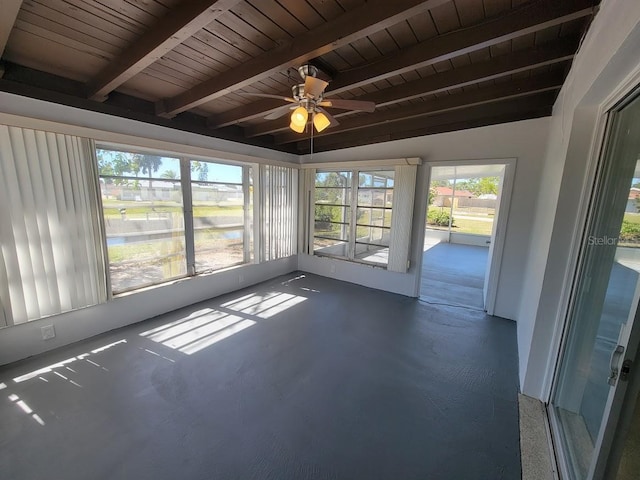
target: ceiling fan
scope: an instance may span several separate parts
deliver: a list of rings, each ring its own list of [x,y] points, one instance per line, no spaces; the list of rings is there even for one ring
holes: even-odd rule
[[[317,78],[318,70],[315,66],[307,64],[299,67],[298,72],[304,82],[292,86],[292,97],[285,97],[274,95],[254,93],[248,95],[280,99],[293,104],[292,106],[284,105],[265,117],[266,120],[273,120],[283,116],[292,110],[290,128],[297,133],[303,133],[310,119],[317,132],[321,132],[330,126],[334,126],[340,123],[322,107],[371,112],[375,111],[375,102],[352,100],[324,98],[324,91],[330,82]]]

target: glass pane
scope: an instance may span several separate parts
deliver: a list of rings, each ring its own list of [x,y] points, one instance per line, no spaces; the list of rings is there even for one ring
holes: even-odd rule
[[[618,343],[621,329],[630,327],[637,306],[634,297],[640,276],[640,251],[637,240],[638,218],[634,189],[640,181],[640,100],[636,100],[614,116],[602,176],[595,195],[593,213],[586,237],[580,278],[576,288],[575,299],[569,318],[569,331],[553,394],[552,405],[560,429],[559,434],[573,479],[584,480],[598,453],[594,450],[606,412],[606,406],[611,390],[608,382],[610,358]]]
[[[196,272],[201,273],[221,269],[244,262],[244,195],[241,185],[192,183],[192,193],[195,251]]]
[[[345,241],[349,241],[349,230],[350,228],[348,224],[344,224],[327,222],[315,222],[314,235],[318,237],[323,237],[329,239],[339,239]]]
[[[199,228],[194,231],[196,273],[204,273],[217,270],[242,263],[244,262],[243,241],[243,236],[244,232],[242,228],[221,228],[214,227],[210,228]]]
[[[314,253],[316,254],[344,257],[348,257],[348,243],[337,240],[331,240],[324,238],[320,238],[314,237]]]
[[[394,170],[388,171],[366,172],[360,172],[359,177],[359,187],[368,187],[391,188],[394,186]]]
[[[357,226],[357,234],[356,243],[369,243],[387,246],[389,246],[390,236],[390,229],[372,227],[362,226]]]
[[[356,251],[355,258],[366,263],[373,263],[379,265],[388,265],[388,258],[389,248],[372,245],[356,243]]]
[[[112,176],[139,177],[141,186],[146,186],[146,182],[145,178],[168,179],[180,179],[180,159],[158,155],[133,153],[99,148],[96,151],[98,163],[99,175],[104,176]]]
[[[351,188],[337,188],[317,187],[315,190],[315,202],[319,203],[337,205],[344,205],[348,206],[351,202]]]
[[[248,192],[248,210],[246,213],[246,220],[245,227],[247,231],[245,233],[245,238],[249,243],[248,248],[245,252],[246,256],[246,262],[248,263],[254,260],[254,229],[253,225],[254,199],[253,187],[254,181],[254,171],[252,167],[247,167],[248,171],[249,186],[247,188]]]
[[[229,183],[240,184],[242,183],[242,167],[240,166],[222,164],[205,161],[193,160],[190,163],[192,181],[207,182]]]
[[[322,224],[329,222],[346,223],[350,222],[351,211],[350,207],[333,206],[329,205],[316,204],[315,209],[315,218],[316,224]],[[318,228],[318,225],[315,227]]]
[[[159,283],[186,275],[186,268],[182,196],[179,182],[169,181],[126,181],[122,179],[100,178],[112,290],[116,293],[152,284]]]
[[[392,206],[393,190],[377,189],[358,189],[358,206],[390,207]]]
[[[386,227],[391,227],[392,210],[388,209],[370,208],[357,208],[357,223],[360,225],[366,225]]]
[[[351,177],[352,173],[347,171],[348,172],[317,172],[315,186],[318,187],[340,187],[345,188],[351,186]]]

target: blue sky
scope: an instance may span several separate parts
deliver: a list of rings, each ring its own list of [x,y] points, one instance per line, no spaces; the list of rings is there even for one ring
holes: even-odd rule
[[[210,162],[200,162],[207,165],[206,177],[206,181],[229,183],[242,183],[242,167]],[[167,172],[171,171],[175,173],[175,178],[180,178],[180,164],[179,159],[170,157],[162,157],[161,158],[161,164],[156,172],[152,173],[154,178],[162,178]],[[111,164],[115,162],[117,154],[122,152],[101,149],[97,149],[98,156],[108,163]],[[193,170],[192,175],[192,180],[199,180],[199,172]],[[136,172],[131,172],[126,175],[134,176]],[[140,171],[138,177],[146,177]],[[133,156],[130,153],[124,152],[125,156]]]

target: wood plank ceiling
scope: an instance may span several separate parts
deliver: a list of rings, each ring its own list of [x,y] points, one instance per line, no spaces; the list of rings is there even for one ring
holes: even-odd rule
[[[288,115],[267,121],[264,117],[283,107],[285,100],[249,95],[255,93],[292,97],[291,87],[301,82],[296,67],[309,62],[320,70],[319,77],[330,82],[324,95],[332,98],[365,100],[377,103],[373,113],[326,109],[340,122],[314,137],[314,151],[322,151],[549,115],[582,38],[597,8],[597,0],[217,0],[4,0],[0,14],[0,90],[204,134],[301,154],[309,152],[309,127],[301,135],[290,130]]]

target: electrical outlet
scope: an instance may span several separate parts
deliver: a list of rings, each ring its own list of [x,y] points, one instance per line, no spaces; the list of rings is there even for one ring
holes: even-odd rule
[[[243,284],[244,282],[244,276],[243,274],[239,274],[239,284]]]
[[[332,263],[330,266],[330,273],[335,273],[336,269],[335,264]]]
[[[55,330],[53,325],[49,325],[41,327],[41,331],[42,339],[45,340],[51,339],[55,337]]]

